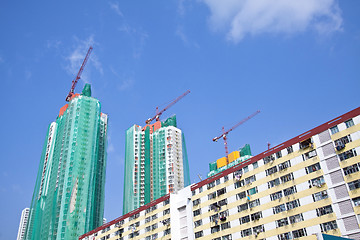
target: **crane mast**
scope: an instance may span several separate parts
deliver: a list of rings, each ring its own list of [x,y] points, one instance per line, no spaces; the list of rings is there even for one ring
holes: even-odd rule
[[[147,119],[145,122],[146,124],[150,124],[153,120],[159,121],[160,119],[160,117],[163,113],[177,102],[187,95],[188,94],[190,93],[190,90],[187,90],[187,91],[178,97],[169,104],[163,109],[160,111],[158,111],[158,106],[156,109],[156,115],[151,118]]]
[[[66,98],[66,101],[69,102],[71,98],[74,94],[74,90],[78,81],[81,77],[81,75],[88,60],[91,53],[94,47],[90,46],[87,52],[86,57],[85,57],[81,66],[76,77],[72,81],[72,85],[70,90]]]
[[[223,131],[222,135],[219,136],[212,139],[215,143],[216,142],[221,138],[223,138],[224,142],[224,145],[226,154],[226,158],[227,164],[229,164],[228,155],[227,135],[236,128],[252,118],[260,112],[258,109],[257,111],[247,117],[239,122],[235,125],[226,131],[224,127],[222,127],[222,131]]]

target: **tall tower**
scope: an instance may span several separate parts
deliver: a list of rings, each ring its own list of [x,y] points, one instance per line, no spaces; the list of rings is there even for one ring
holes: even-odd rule
[[[25,239],[41,240],[46,239],[76,239],[82,234],[102,225],[104,204],[104,192],[107,143],[106,139],[108,118],[106,114],[101,113],[101,106],[99,101],[91,96],[91,85],[86,84],[81,94],[75,94],[67,105],[61,108],[56,121],[50,124],[48,130],[41,158],[30,210]]]
[[[18,231],[17,240],[23,240],[24,238],[26,227],[28,220],[29,212],[29,208],[26,208],[22,210],[22,211],[19,227]]]
[[[123,204],[123,214],[127,213],[160,197],[169,193],[177,192],[179,190],[190,184],[189,171],[185,141],[182,131],[177,127],[175,115],[162,122],[158,121],[153,124],[143,127],[136,125],[129,128],[126,133],[125,166]]]

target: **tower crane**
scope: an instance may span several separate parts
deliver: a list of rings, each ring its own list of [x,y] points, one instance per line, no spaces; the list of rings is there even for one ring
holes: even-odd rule
[[[160,116],[169,108],[188,94],[190,93],[190,90],[187,90],[187,91],[178,97],[169,104],[163,109],[159,112],[158,111],[158,107],[156,110],[156,115],[151,118],[147,119],[145,122],[146,124],[150,124],[153,120],[159,121],[160,120]]]
[[[244,123],[252,118],[260,112],[258,109],[257,111],[247,117],[229,129],[230,130],[225,131],[225,129],[226,128],[222,127],[223,134],[219,136],[212,139],[215,143],[216,142],[221,138],[223,138],[224,142],[225,150],[226,154],[226,158],[227,164],[229,164],[228,155],[227,137],[228,134],[233,130]]]
[[[66,101],[69,102],[71,98],[74,94],[74,90],[78,81],[80,78],[86,64],[93,49],[93,48],[94,47],[90,46],[87,52],[86,57],[85,57],[81,66],[76,77],[72,81],[72,85],[70,90],[66,98]]]

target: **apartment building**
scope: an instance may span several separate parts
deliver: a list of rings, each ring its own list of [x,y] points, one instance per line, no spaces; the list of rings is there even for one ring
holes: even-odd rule
[[[123,213],[127,213],[144,205],[169,193],[175,193],[190,184],[189,171],[185,141],[183,132],[177,127],[176,116],[172,116],[164,121],[157,121],[153,124],[147,125],[143,127],[135,125],[128,129],[126,133],[125,166],[124,176]]]
[[[360,150],[360,107],[306,132],[204,180],[188,187],[175,194],[167,195],[127,214],[80,237],[79,239],[115,239],[119,240],[132,239],[177,239],[224,240],[246,238],[252,240],[323,239],[328,235],[340,236],[352,239],[360,239],[359,219],[360,213],[360,157],[356,155]]]

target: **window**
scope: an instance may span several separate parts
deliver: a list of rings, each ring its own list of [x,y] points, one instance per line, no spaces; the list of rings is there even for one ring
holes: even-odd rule
[[[194,224],[195,228],[202,225],[202,219],[195,221]]]
[[[250,222],[250,216],[248,215],[243,217],[242,216],[239,220],[241,225],[242,224]]]
[[[260,233],[260,232],[264,232],[264,225],[261,225],[253,227],[253,233],[256,235]]]
[[[338,132],[339,132],[339,130],[337,126],[338,125],[335,126],[330,128],[331,133],[332,135]]]
[[[307,236],[306,229],[300,229],[298,230],[292,231],[293,238],[296,239],[294,238],[299,238],[305,236]]]
[[[279,172],[280,171],[282,171],[290,167],[291,166],[290,161],[290,160],[287,161],[278,165]]]
[[[281,179],[277,178],[273,180],[268,182],[268,187],[269,189],[275,186],[278,186],[280,184],[280,180]]]
[[[337,229],[337,225],[336,221],[329,221],[331,222],[327,222],[320,225],[321,226],[321,230],[322,232],[326,232],[334,229]]]
[[[153,230],[157,229],[158,228],[158,224],[156,223],[152,225],[151,228]]]
[[[351,142],[352,140],[350,135],[347,135],[347,136],[340,138],[334,141],[335,145],[337,151],[339,151],[343,149],[347,143]]]
[[[222,236],[222,240],[232,240],[232,235],[231,234],[227,234],[229,235]]]
[[[360,197],[359,197],[352,199],[354,203],[355,206],[360,206]]]
[[[219,185],[221,183],[219,178],[218,180],[217,178],[216,183],[216,185]]]
[[[248,166],[246,166],[243,168],[244,172],[245,173],[249,171],[249,170]]]
[[[292,173],[285,175],[281,177],[280,178],[282,183],[285,183],[289,181],[294,180],[294,178],[293,173]]]
[[[288,188],[287,188],[283,190],[284,194],[284,196],[288,196],[297,192],[296,187],[297,186],[293,186]]]
[[[329,206],[326,206],[316,209],[317,215],[319,217],[324,215],[329,214],[333,212],[332,206],[331,205],[327,205]]]
[[[359,169],[358,164],[354,164],[354,165],[347,167],[346,167],[343,169],[344,173],[345,176],[359,171]]]
[[[158,238],[158,233],[156,233],[152,235],[152,240],[154,240]]]
[[[238,181],[239,181],[242,175],[242,169],[238,170],[233,173],[233,178],[234,178]]]
[[[224,186],[224,188],[217,190],[217,195],[219,196],[226,193],[226,189]]]
[[[221,206],[227,205],[227,198],[224,199],[218,202],[218,205]]]
[[[259,168],[258,167],[258,162],[255,162],[251,165],[253,165],[253,169]]]
[[[256,181],[256,179],[255,175],[253,175],[245,179],[245,184],[251,184],[251,183]]]
[[[224,182],[227,182],[229,179],[228,175],[225,175],[224,178]]]
[[[360,180],[355,180],[355,181],[348,183],[349,188],[350,190],[354,190],[360,188]]]
[[[201,202],[200,198],[193,201],[193,206],[196,206],[200,204]]]
[[[352,157],[357,156],[357,154],[355,150],[356,149],[352,149],[350,150],[349,150],[345,152],[338,155],[340,159],[340,161],[342,161],[348,159]]]
[[[319,192],[312,195],[313,197],[314,202],[322,200],[328,198],[328,195],[326,190]]]
[[[266,169],[266,176],[271,175],[277,172],[278,170],[277,171],[277,166],[273,166],[275,167],[272,167],[268,169]]]
[[[147,223],[151,221],[151,219],[152,218],[148,217],[145,219],[145,223]]]
[[[246,203],[244,204],[240,204],[242,205],[237,206],[238,210],[238,212],[240,212],[248,209],[248,204]]]
[[[163,215],[171,214],[170,213],[170,209],[167,209],[163,211]],[[200,200],[200,199],[199,198],[199,200]]]
[[[151,231],[151,226],[147,226],[145,229],[145,232],[147,232]]]
[[[281,218],[283,219],[276,220],[276,227],[281,227],[286,225],[290,225],[289,224],[288,218]]]
[[[194,211],[193,212],[194,217],[200,215],[201,213],[201,209],[198,209]]]
[[[310,182],[310,186],[309,187],[315,186],[319,188],[323,186],[325,183],[324,177],[322,175],[321,177],[315,178],[309,181]]]
[[[256,200],[251,201],[250,200],[248,204],[250,209],[252,208],[260,205],[260,200],[258,199],[254,199]]]
[[[273,155],[269,155],[271,156],[268,156],[263,159],[264,163],[265,164],[266,164],[275,160],[275,157]]]
[[[215,182],[211,182],[207,184],[207,189],[210,189],[215,186]]]
[[[291,232],[286,232],[288,233],[285,233],[278,235],[278,240],[288,240],[292,239],[292,237]]]
[[[226,229],[231,228],[230,223],[231,222],[228,222],[221,224],[221,230],[225,230]]]
[[[241,187],[245,185],[245,184],[244,180],[240,180],[242,181],[236,181],[234,184],[235,189]]]
[[[192,196],[196,195],[196,191],[194,189],[192,192]]]
[[[283,194],[282,196],[282,191],[278,191],[280,192],[277,192],[270,194],[271,201],[272,201],[282,198]]]
[[[288,155],[289,154],[293,152],[293,148],[294,147],[290,146],[286,148],[287,150]]]
[[[152,221],[153,220],[157,219],[157,214],[155,214],[151,216]]]
[[[303,216],[300,212],[300,214],[294,215],[289,217],[289,220],[291,224],[292,224],[303,221],[304,219],[303,220]]]
[[[277,152],[276,152],[275,156],[276,154],[276,158],[281,158],[282,156],[282,155],[281,151]]]
[[[303,156],[303,160],[305,161],[316,156],[317,156],[316,150],[312,150],[312,151],[306,153],[301,156]]]
[[[303,141],[299,143],[300,150],[301,149],[305,149],[309,147],[312,147],[312,142],[311,138],[308,139]]]
[[[210,200],[214,198],[216,198],[216,192],[213,192],[208,195],[208,200]]]
[[[252,229],[250,228],[246,229],[241,231],[241,236],[244,237],[252,235]]]
[[[276,214],[281,212],[286,211],[286,209],[285,204],[283,204],[273,207],[273,213]]]
[[[199,232],[195,232],[195,238],[199,238],[203,236],[203,231],[197,231]]]
[[[307,174],[314,172],[321,169],[321,167],[319,163],[315,163],[317,164],[314,164],[305,168]]]
[[[166,199],[168,200],[165,200],[163,204],[164,206],[170,203],[170,199]]]
[[[253,214],[250,215],[252,221],[255,221],[260,219],[261,217],[262,219],[262,212],[260,211],[258,212],[257,212]]]
[[[244,191],[242,192],[241,192],[237,194],[236,195],[236,199],[238,200],[242,199],[246,197],[246,192]]]
[[[219,218],[219,214],[217,213],[209,217],[210,218],[210,222],[215,222],[217,225],[217,222]]]
[[[253,187],[255,188],[252,188],[248,190],[247,189],[247,193],[249,196],[257,193],[258,191],[257,187]],[[250,201],[250,198],[249,199]]]
[[[211,232],[212,234],[220,231],[220,226],[218,225],[211,227]]]
[[[347,121],[346,120],[345,124],[347,128],[350,128],[351,126],[355,126],[354,125],[353,119],[351,119]]]
[[[286,203],[287,210],[290,210],[300,206],[300,203],[298,199],[296,200],[294,200]]]
[[[171,229],[169,228],[170,229],[165,229],[164,232],[164,236],[169,235],[171,233]]]

